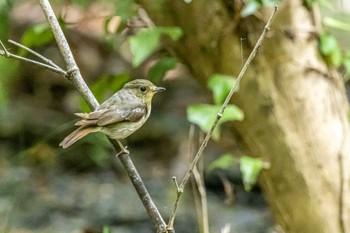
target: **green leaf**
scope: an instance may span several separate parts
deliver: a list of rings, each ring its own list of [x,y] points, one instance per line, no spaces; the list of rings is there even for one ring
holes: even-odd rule
[[[174,41],[178,40],[182,35],[182,31],[180,27],[158,27],[157,30],[161,33],[168,36]]]
[[[122,20],[125,21],[135,14],[135,5],[133,0],[120,0],[122,1],[118,1],[116,8],[115,14],[121,17]]]
[[[341,65],[342,61],[342,55],[340,47],[337,40],[333,35],[329,34],[322,34],[320,37],[320,42],[319,46],[321,54],[325,57],[327,63],[335,67],[339,67]]]
[[[148,73],[148,78],[152,81],[156,83],[162,80],[167,71],[168,71],[176,67],[177,61],[175,58],[169,57],[162,57],[157,63],[151,67]]]
[[[154,28],[147,29],[141,32],[137,35],[130,37],[130,46],[132,57],[132,62],[134,67],[139,66],[147,57],[153,53],[160,43],[160,37],[162,34],[167,35],[173,40],[179,39],[182,34],[181,28],[176,27],[160,27]]]
[[[39,23],[41,24],[36,24],[31,27],[28,28],[22,37],[22,44],[28,47],[33,47],[38,46],[45,45],[52,41],[54,37],[48,24],[46,23]]]
[[[235,164],[236,161],[233,155],[229,153],[225,153],[218,158],[212,162],[210,164],[208,167],[208,171],[212,171],[218,169],[227,169],[231,167]]]
[[[215,75],[210,76],[208,82],[208,86],[213,92],[214,103],[217,105],[222,104],[226,98],[230,90],[234,84],[236,80],[236,79],[230,76],[218,74],[213,74]]]
[[[218,106],[206,104],[200,104],[196,105],[192,105],[187,108],[187,118],[190,122],[195,124],[199,126],[202,131],[208,133],[212,126],[215,120],[217,115],[221,108],[221,106]],[[220,125],[226,122],[236,120],[243,120],[244,116],[242,111],[238,107],[234,105],[228,105],[222,117],[217,126],[213,132],[212,137],[215,141],[220,139]]]
[[[104,224],[102,233],[112,233],[112,232],[109,226],[105,225]]]
[[[141,32],[137,35],[133,36],[130,37],[130,47],[132,55],[133,55],[132,60],[133,66],[136,67],[140,65],[157,47],[159,44],[159,37],[160,39],[159,31],[154,29],[148,29]]]
[[[259,158],[253,158],[248,156],[244,156],[240,158],[240,169],[242,174],[244,187],[247,192],[249,192],[256,183],[257,181],[258,176],[260,172],[264,167],[264,162]]]
[[[331,63],[334,67],[339,68],[339,67],[342,63],[343,59],[341,50],[338,46],[338,49],[334,50],[334,51],[329,57],[330,65]]]
[[[322,34],[320,37],[320,50],[322,54],[327,55],[331,54],[338,46],[338,43],[336,39],[333,35],[327,34]]]

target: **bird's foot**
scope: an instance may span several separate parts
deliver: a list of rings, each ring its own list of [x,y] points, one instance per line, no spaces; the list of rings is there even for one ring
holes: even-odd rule
[[[122,147],[120,151],[121,152],[118,152],[116,156],[119,157],[121,155],[126,154],[130,154],[129,149],[128,151],[127,146],[123,147]]]

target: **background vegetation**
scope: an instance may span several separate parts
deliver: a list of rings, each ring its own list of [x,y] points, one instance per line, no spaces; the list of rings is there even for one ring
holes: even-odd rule
[[[321,122],[312,115],[300,114],[313,103],[318,106],[329,103],[328,109],[339,109],[341,117],[348,108],[344,90],[350,69],[349,43],[345,38],[349,35],[348,14],[339,10],[340,3],[321,2],[322,17],[318,17],[318,1],[300,1],[295,5],[281,1],[278,20],[258,54],[260,58],[253,65],[236,98],[228,108],[219,129],[215,133],[200,165],[207,190],[209,222],[211,233],[230,228],[234,232],[317,232],[327,232],[329,226],[337,232],[346,232],[349,227],[339,222],[340,215],[322,225],[323,216],[310,220],[309,213],[317,212],[326,217],[325,210],[347,217],[348,202],[340,200],[338,191],[330,191],[331,199],[321,186],[312,190],[313,174],[328,185],[334,180],[336,188],[343,186],[333,170],[332,154],[311,161],[323,169],[316,174],[313,166],[303,167],[310,162],[302,159],[319,153],[311,149],[295,152],[296,145],[287,144],[289,140],[319,145],[318,138],[310,140],[306,132],[300,133],[288,124],[304,126],[309,121]],[[198,130],[207,131],[244,61],[262,30],[274,1],[248,1],[239,3],[224,1],[202,3],[150,1],[52,1],[53,7],[70,44],[84,78],[100,102],[109,97],[127,81],[136,78],[146,78],[161,86],[167,87],[167,91],[154,98],[152,115],[144,127],[126,140],[134,161],[163,216],[168,216],[176,193],[171,176],[181,177],[189,164],[188,146],[197,147],[197,143],[202,137]],[[91,135],[65,151],[57,145],[73,127],[75,119],[72,113],[89,109],[72,85],[58,75],[33,65],[0,57],[0,175],[0,230],[6,232],[152,232],[153,228],[140,202],[106,138],[99,134]],[[30,54],[6,42],[8,38],[15,40],[49,58],[59,65],[64,65],[49,27],[36,1],[4,1],[0,2],[0,38],[10,52],[33,58]],[[195,232],[203,230],[197,222],[195,202],[200,198],[188,188],[182,201],[175,225],[177,232]],[[300,78],[309,74],[291,73],[285,77],[292,59],[308,60],[309,55],[314,62],[306,68],[318,74],[312,84]],[[271,88],[272,77],[282,91],[293,85],[292,91],[315,94],[316,98],[301,107],[294,101],[309,96],[292,96],[289,91],[278,93]],[[312,27],[301,28],[293,21],[300,11],[313,19]],[[319,80],[336,80],[335,90],[320,95],[313,90],[326,84]],[[314,209],[312,204],[315,194],[341,203],[325,203],[322,198],[316,200],[325,209]],[[265,168],[261,183],[271,209],[268,208],[259,186],[254,184],[262,168]],[[344,140],[347,146],[348,135],[338,139],[339,131],[327,131],[328,140]],[[342,180],[348,180],[346,148],[344,151]],[[333,102],[327,102],[333,92],[341,94]],[[190,122],[198,126],[189,139]],[[294,174],[294,163],[306,175]],[[287,79],[300,80],[300,87],[293,82],[282,83]],[[311,200],[303,198],[303,192],[310,191]],[[319,116],[329,116],[321,106]],[[304,229],[303,219],[312,223]],[[323,120],[330,125],[338,120]],[[292,123],[284,124],[285,119],[293,119]],[[312,128],[316,135],[323,132]],[[347,128],[349,124],[342,121],[343,127]],[[348,186],[342,191],[347,194]],[[287,136],[296,132],[297,136]],[[282,127],[276,130],[275,125]]]

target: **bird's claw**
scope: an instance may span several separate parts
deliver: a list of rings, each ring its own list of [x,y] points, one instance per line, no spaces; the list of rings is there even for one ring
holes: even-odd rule
[[[127,146],[121,148],[120,152],[118,152],[116,156],[118,157],[123,154],[129,154],[130,153],[128,149],[127,150]]]

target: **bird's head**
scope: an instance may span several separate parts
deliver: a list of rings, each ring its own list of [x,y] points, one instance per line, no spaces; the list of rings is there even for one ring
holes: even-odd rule
[[[141,79],[136,79],[125,84],[123,88],[123,89],[130,90],[139,98],[142,99],[143,102],[147,104],[150,104],[153,96],[155,93],[160,92],[165,90],[165,88],[156,86],[151,82],[149,80]]]

